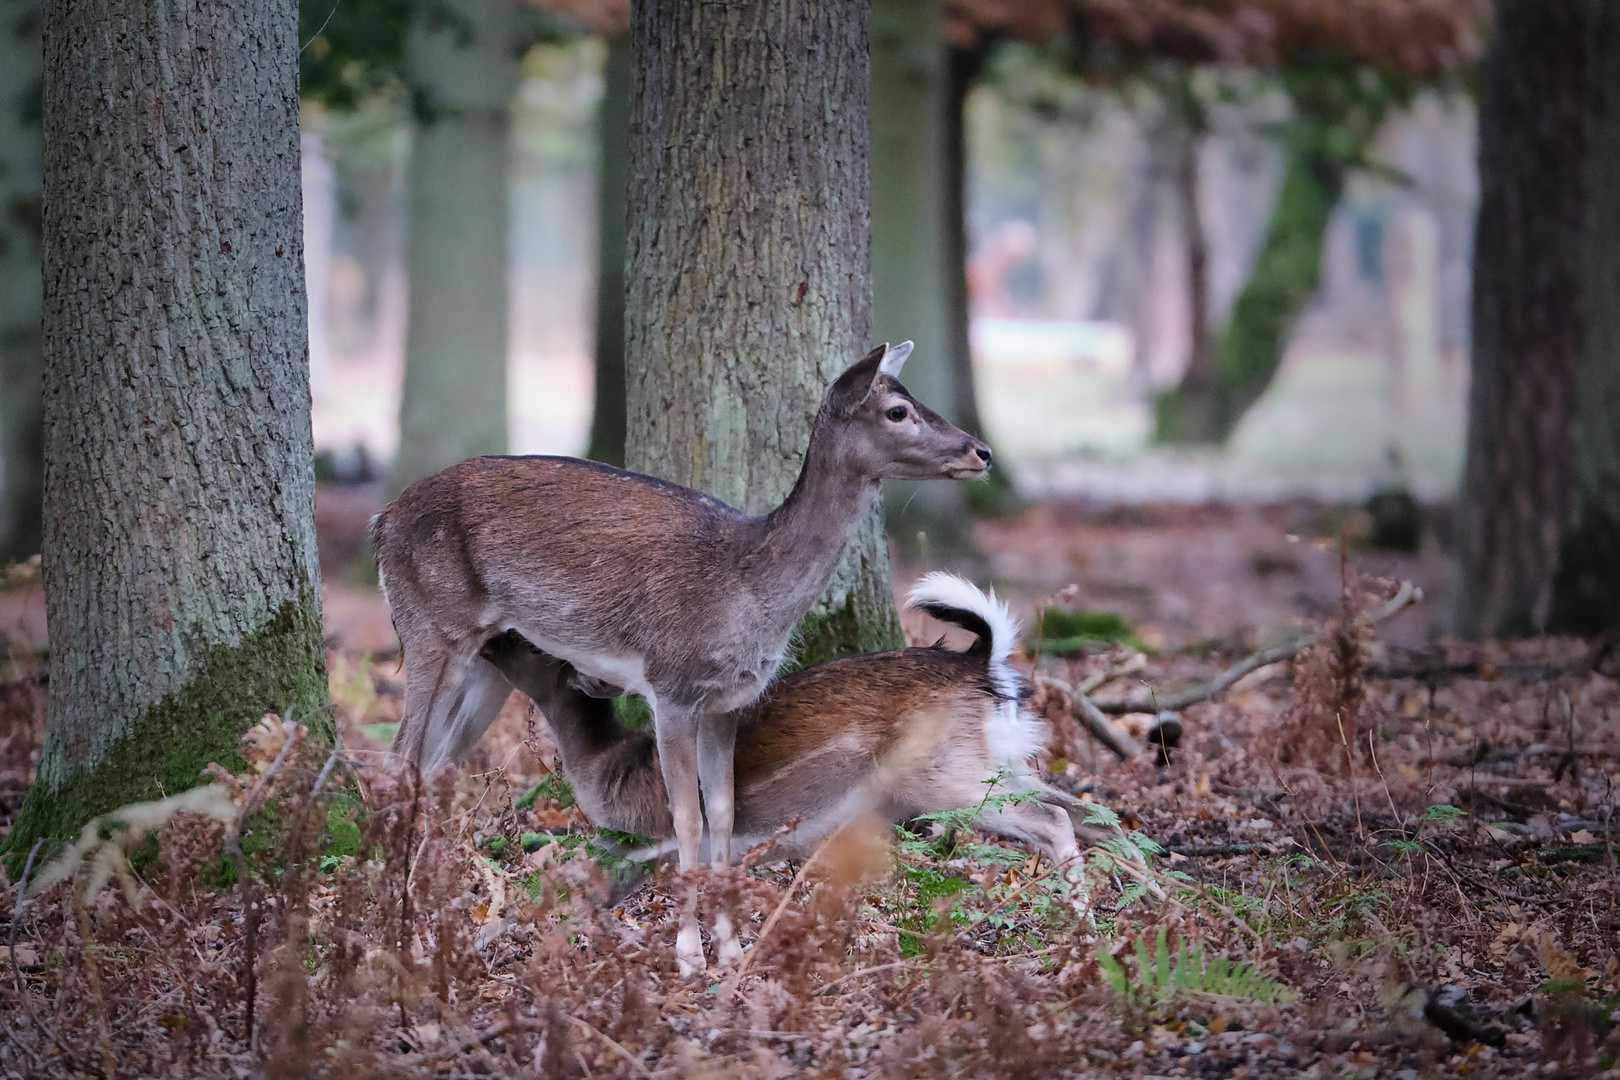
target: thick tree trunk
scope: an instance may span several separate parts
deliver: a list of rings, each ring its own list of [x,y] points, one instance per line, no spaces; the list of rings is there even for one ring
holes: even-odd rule
[[[628,32],[609,38],[604,74],[604,93],[599,116],[600,152],[598,187],[598,283],[596,301],[595,375],[594,402],[587,457],[618,466],[624,465],[626,428],[625,381],[625,243],[631,84],[631,47]]]
[[[246,6],[193,1],[151,6],[111,0],[51,0],[45,14],[44,105],[45,584],[52,662],[48,728],[37,777],[7,842],[15,854],[38,836],[66,837],[99,811],[192,786],[210,761],[232,764],[237,737],[267,711],[293,708],[312,720],[326,700],[316,548],[300,202],[296,14],[293,0]]]
[[[1620,627],[1620,302],[1620,113],[1620,8],[1606,3],[1594,5],[1589,57],[1589,110],[1587,115],[1581,311],[1584,331],[1577,382],[1577,454],[1571,524],[1563,543],[1553,603],[1552,622],[1555,629],[1591,634]]]
[[[827,384],[868,348],[870,313],[867,189],[868,129],[868,12],[866,0],[746,0],[724,5],[688,0],[650,0],[634,7],[626,340],[629,467],[699,488],[755,513],[771,508],[788,493],[802,462],[812,421]],[[892,646],[901,639],[890,589],[881,513],[875,511],[857,532],[828,592],[802,628],[800,658],[805,663],[844,653]]]
[[[875,341],[915,340],[917,349],[903,376],[909,390],[960,424],[958,376],[960,369],[951,354],[954,338],[950,308],[952,268],[948,217],[951,207],[947,121],[948,95],[942,0],[873,0],[871,42],[871,182],[872,332]],[[903,552],[916,553],[919,534],[926,534],[931,550],[957,551],[971,542],[964,487],[952,484],[890,482],[884,489],[889,528]]]
[[[0,565],[25,558],[40,551],[43,454],[43,430],[41,424],[40,257],[41,132],[40,128],[41,10],[39,0],[0,0]]]
[[[396,492],[413,481],[471,456],[505,453],[507,445],[507,252],[510,104],[521,78],[519,13],[513,0],[468,0],[455,6],[453,21],[425,11],[407,43],[407,74],[421,106],[408,169],[407,267],[409,282],[405,375],[400,414],[400,442],[391,483]]]
[[[1581,250],[1586,38],[1586,0],[1498,0],[1491,45],[1484,62],[1479,115],[1479,170],[1481,190],[1473,272],[1473,366],[1466,465],[1457,507],[1453,615],[1455,631],[1466,636],[1502,636],[1540,631],[1547,623],[1574,474],[1573,427],[1580,342]]]

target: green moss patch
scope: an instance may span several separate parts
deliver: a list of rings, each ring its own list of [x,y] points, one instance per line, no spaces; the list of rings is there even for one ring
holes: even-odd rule
[[[1040,611],[1032,641],[1037,652],[1050,655],[1073,655],[1094,647],[1115,644],[1123,644],[1142,652],[1152,651],[1137,637],[1123,617],[1114,612],[1090,610],[1071,610],[1059,608],[1045,608]]]
[[[31,789],[3,846],[9,872],[16,876],[23,855],[38,837],[66,841],[97,815],[133,803],[153,800],[195,786],[208,763],[216,762],[233,771],[245,767],[237,752],[238,739],[267,712],[283,713],[291,706],[315,739],[330,742],[334,732],[324,708],[329,698],[317,594],[306,588],[298,598],[285,603],[269,622],[234,645],[219,645],[207,650],[192,681],[150,706],[96,764],[81,769],[61,784],[38,783]]]
[[[840,608],[812,612],[801,621],[795,635],[795,646],[780,672],[781,676],[837,657],[903,648],[904,640],[892,602],[863,609],[857,606],[857,597],[852,593]]]

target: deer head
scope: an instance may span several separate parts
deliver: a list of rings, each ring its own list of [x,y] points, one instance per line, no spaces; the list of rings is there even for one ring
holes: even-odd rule
[[[959,429],[912,396],[897,378],[914,345],[909,340],[897,346],[881,345],[844,372],[827,391],[818,427],[830,427],[841,459],[871,479],[923,480],[940,479],[972,479],[988,472],[992,452],[986,444]]]

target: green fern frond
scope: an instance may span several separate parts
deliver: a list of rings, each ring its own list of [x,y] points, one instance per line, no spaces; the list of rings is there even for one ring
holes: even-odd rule
[[[1135,940],[1135,979],[1130,977],[1116,958],[1104,951],[1098,958],[1104,982],[1129,1003],[1140,1001],[1160,1005],[1188,997],[1203,996],[1256,1001],[1269,1004],[1286,1004],[1298,998],[1296,992],[1244,961],[1234,961],[1219,952],[1206,956],[1202,945],[1192,946],[1182,937],[1172,954],[1166,929],[1161,927],[1151,943],[1145,934]]]

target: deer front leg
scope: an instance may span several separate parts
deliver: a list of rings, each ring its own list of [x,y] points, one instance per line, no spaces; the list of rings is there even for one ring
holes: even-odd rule
[[[736,717],[730,712],[710,713],[703,715],[698,732],[698,764],[705,815],[709,833],[711,866],[725,869],[731,862],[731,839],[734,822],[734,757],[736,737]],[[716,918],[714,936],[717,959],[722,963],[731,963],[741,959],[742,951],[729,912],[721,909]]]
[[[699,780],[698,757],[699,715],[696,711],[665,706],[653,701],[654,722],[661,769],[669,799],[679,856],[679,869],[684,874],[698,865],[703,829],[703,818]],[[688,906],[683,912],[676,940],[677,968],[684,979],[699,974],[706,968],[700,931],[694,907]]]

